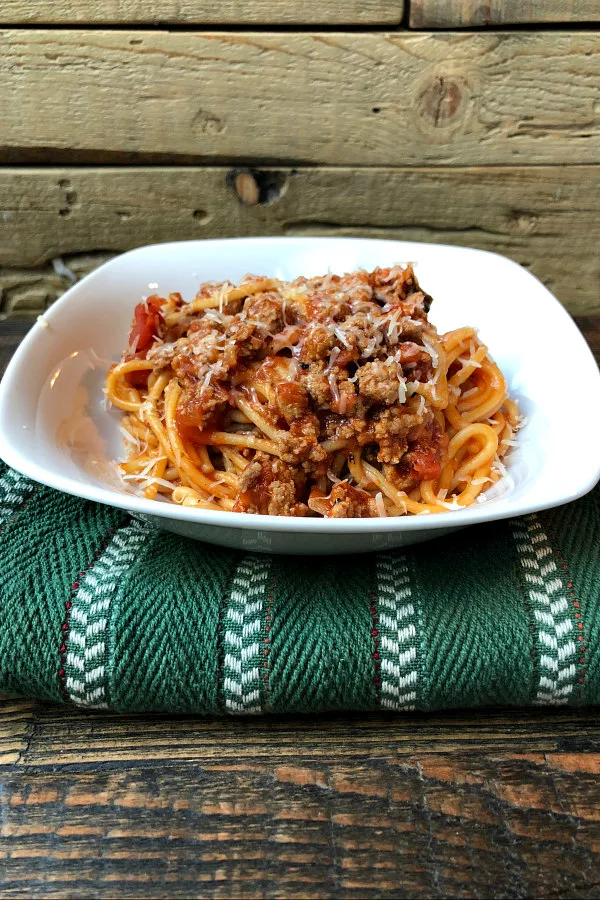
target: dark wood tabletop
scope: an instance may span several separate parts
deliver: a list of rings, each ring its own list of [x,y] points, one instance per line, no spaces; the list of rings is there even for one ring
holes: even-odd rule
[[[464,713],[279,717],[258,720],[116,715],[54,707],[24,700],[0,700],[0,897],[164,897],[324,898],[485,897],[596,898],[600,896],[600,730],[598,710],[495,710]],[[9,320],[0,323],[0,372],[30,323]],[[577,320],[598,358],[600,351],[600,315]]]

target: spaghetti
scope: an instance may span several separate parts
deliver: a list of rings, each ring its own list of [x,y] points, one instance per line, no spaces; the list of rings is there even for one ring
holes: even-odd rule
[[[204,509],[296,516],[365,517],[436,513],[468,506],[505,472],[502,462],[520,422],[517,406],[507,395],[506,382],[473,328],[463,327],[440,336],[426,317],[432,300],[421,289],[410,265],[284,282],[277,279],[247,276],[238,283],[203,284],[194,300],[186,304],[179,294],[149,297],[136,306],[128,350],[107,375],[105,392],[110,402],[125,412],[121,429],[129,447],[129,458],[119,466],[123,477],[146,496]]]

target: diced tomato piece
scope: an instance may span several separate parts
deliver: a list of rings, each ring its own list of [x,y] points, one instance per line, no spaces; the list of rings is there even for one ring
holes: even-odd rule
[[[427,425],[423,425],[414,436],[411,445],[411,450],[407,453],[405,458],[414,476],[419,480],[435,480],[440,476],[442,469],[442,460],[448,445],[448,437],[441,429],[437,421]]]
[[[160,327],[163,323],[161,309],[166,301],[157,295],[152,295],[145,301],[136,306],[134,312],[134,320],[129,339],[129,345],[135,348],[135,353],[146,352],[152,345],[154,336],[158,334]]]
[[[130,386],[145,390],[148,386],[149,370],[140,370],[127,373],[126,376],[126,380]]]
[[[152,295],[135,307],[134,314],[134,319],[129,338],[129,346],[135,348],[131,358],[144,358],[147,351],[152,345],[155,336],[159,334],[160,327],[164,322],[161,312],[162,307],[167,300],[156,295]],[[147,388],[149,372],[142,370],[128,373],[127,378],[128,383],[133,387],[144,389]]]
[[[413,470],[420,480],[432,480],[436,479],[440,476],[442,468],[440,458],[439,451],[430,449],[426,450],[420,449],[416,449],[410,452],[411,465]]]

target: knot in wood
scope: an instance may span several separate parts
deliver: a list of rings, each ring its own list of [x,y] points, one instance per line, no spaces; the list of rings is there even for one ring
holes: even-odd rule
[[[446,128],[456,116],[463,104],[463,89],[456,79],[439,75],[429,82],[418,98],[418,110],[420,117],[436,128]]]

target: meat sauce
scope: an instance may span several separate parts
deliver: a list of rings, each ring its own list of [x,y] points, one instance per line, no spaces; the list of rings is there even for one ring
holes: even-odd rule
[[[321,486],[341,451],[346,457],[368,447],[375,464],[407,489],[424,480],[438,478],[447,440],[414,387],[431,379],[435,367],[430,348],[438,336],[426,318],[431,299],[422,292],[410,266],[305,279],[228,302],[226,296],[220,307],[190,313],[177,294],[166,300],[154,295],[136,307],[130,337],[129,358],[152,358],[158,369],[172,367],[182,388],[176,423],[186,443],[210,446],[213,433],[228,429],[239,397],[243,397],[273,430],[278,456],[245,451],[249,465],[242,475],[234,510],[285,515],[372,516],[372,496],[354,485],[345,466],[327,494]],[[143,388],[148,384],[146,372],[129,374],[130,385]],[[238,416],[236,430],[264,437],[250,421],[246,427]],[[198,296],[210,296],[224,286],[212,285]]]

